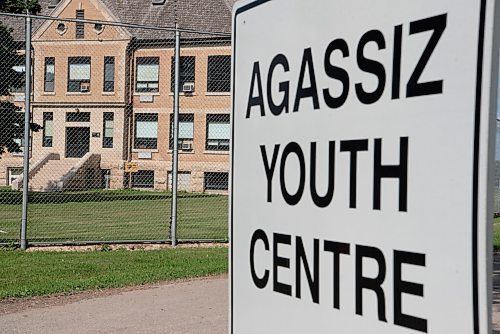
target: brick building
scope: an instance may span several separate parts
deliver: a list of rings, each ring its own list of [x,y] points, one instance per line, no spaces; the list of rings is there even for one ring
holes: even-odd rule
[[[118,189],[125,187],[167,190],[171,182],[172,156],[173,74],[174,36],[172,32],[102,24],[87,24],[63,21],[33,19],[33,80],[32,107],[33,121],[43,126],[43,131],[33,133],[30,156],[30,188],[36,191],[49,191],[71,189],[106,188]],[[229,162],[230,62],[231,49],[229,36],[193,34],[183,34],[181,48],[179,142],[179,189],[194,192],[227,190]],[[42,14],[57,18],[120,22],[157,27],[172,27],[177,23],[180,28],[209,32],[230,32],[232,1],[220,0],[197,1],[193,0],[174,1],[166,0],[135,1],[131,0],[41,0]],[[0,161],[0,183],[20,188],[23,154],[5,154]],[[3,23],[13,27],[15,40],[22,42],[24,31],[23,21],[18,19],[1,19]],[[13,91],[11,99],[22,105],[24,93],[18,89]],[[125,169],[127,162],[136,163],[138,171],[129,172]]]

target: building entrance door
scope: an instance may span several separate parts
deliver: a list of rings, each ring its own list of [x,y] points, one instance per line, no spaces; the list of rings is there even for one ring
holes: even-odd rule
[[[66,127],[66,158],[78,158],[82,157],[89,152],[90,146],[90,127]]]

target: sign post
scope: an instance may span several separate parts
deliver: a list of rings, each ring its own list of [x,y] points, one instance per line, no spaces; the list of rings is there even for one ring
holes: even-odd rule
[[[498,61],[498,47],[494,26],[497,11],[494,0],[470,1],[439,0],[411,2],[388,0],[374,2],[334,0],[263,0],[237,2],[233,17],[233,107],[231,229],[231,333],[444,333],[485,334],[491,331],[491,205],[489,189],[493,155]]]

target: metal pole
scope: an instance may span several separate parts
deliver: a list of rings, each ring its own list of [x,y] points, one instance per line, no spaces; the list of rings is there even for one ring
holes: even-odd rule
[[[172,183],[172,194],[171,217],[171,238],[172,246],[176,246],[177,242],[176,236],[177,220],[177,199],[178,177],[178,134],[179,112],[179,99],[180,69],[180,34],[176,23],[175,42],[175,68],[174,91],[174,108],[173,131],[173,148]]]
[[[23,171],[23,192],[22,211],[21,234],[21,250],[27,250],[27,221],[28,197],[29,175],[29,153],[30,133],[31,87],[31,30],[32,32],[31,23],[31,17],[28,15],[25,20],[25,99],[25,111],[24,134]]]

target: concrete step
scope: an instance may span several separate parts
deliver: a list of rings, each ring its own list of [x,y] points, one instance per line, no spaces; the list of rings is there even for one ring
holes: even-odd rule
[[[63,177],[70,172],[73,167],[79,162],[79,159],[64,159],[60,160],[50,160],[31,178],[30,183],[30,189],[37,191],[41,191],[48,190],[59,181]]]

